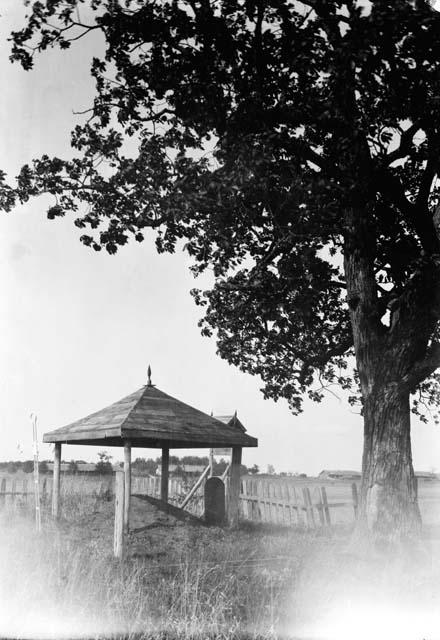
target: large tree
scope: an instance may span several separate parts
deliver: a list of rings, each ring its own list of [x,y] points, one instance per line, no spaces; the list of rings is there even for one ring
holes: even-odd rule
[[[93,104],[72,134],[72,146],[78,153],[74,160],[43,157],[24,167],[13,186],[0,175],[2,208],[47,191],[55,196],[48,218],[74,213],[84,244],[113,253],[132,235],[141,242],[147,229],[154,229],[158,251],[173,251],[182,238],[196,274],[212,268],[216,282],[208,292],[194,291],[197,303],[205,306],[203,333],[215,333],[220,355],[243,370],[262,377],[266,397],[286,398],[296,413],[305,394],[319,401],[325,388],[338,382],[361,400],[365,426],[359,529],[387,541],[417,536],[420,525],[410,439],[410,394],[414,394],[416,411],[437,397],[435,371],[440,363],[439,315],[440,311],[440,216],[437,212],[440,126],[440,15],[424,0],[363,1],[339,0],[49,0],[30,3],[26,26],[13,34],[12,58],[31,70],[36,53],[50,47],[81,46],[81,40],[99,31],[105,37],[105,57],[92,60],[91,71],[97,86]]]

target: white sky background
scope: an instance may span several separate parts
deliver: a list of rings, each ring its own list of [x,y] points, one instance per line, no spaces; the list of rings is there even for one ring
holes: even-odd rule
[[[151,237],[141,244],[132,242],[113,256],[92,251],[79,242],[80,231],[73,226],[73,219],[47,221],[44,200],[34,200],[9,214],[0,213],[0,443],[0,459],[24,459],[32,457],[31,411],[38,415],[39,435],[111,404],[145,384],[148,363],[153,367],[153,382],[162,390],[206,412],[232,413],[235,409],[250,434],[259,438],[259,448],[244,450],[244,464],[274,465],[277,471],[297,471],[315,475],[323,468],[360,468],[362,444],[362,421],[346,404],[330,395],[319,406],[306,401],[303,415],[292,417],[286,403],[263,400],[259,381],[234,369],[215,355],[215,341],[201,337],[197,324],[202,311],[195,306],[188,291],[198,284],[187,269],[189,262],[184,254],[157,256]],[[95,38],[83,39],[68,52],[50,51],[37,58],[34,71],[26,72],[8,60],[9,44],[5,41],[11,29],[21,27],[23,11],[20,0],[0,0],[0,70],[3,91],[0,103],[0,168],[14,176],[22,164],[43,153],[65,156],[69,153],[69,134],[77,119],[73,112],[90,107],[93,85],[88,71],[91,54],[99,54],[99,43]],[[413,421],[413,454],[416,470],[440,469],[440,429]],[[99,447],[64,446],[62,459],[79,458],[95,461]],[[160,450],[134,450],[134,456],[157,457]],[[40,457],[52,457],[51,445],[40,445]],[[119,460],[122,452],[108,449]]]

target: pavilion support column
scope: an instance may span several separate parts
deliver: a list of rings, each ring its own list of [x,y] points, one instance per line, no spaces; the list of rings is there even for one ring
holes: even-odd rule
[[[56,442],[54,446],[54,456],[53,477],[52,500],[52,515],[57,521],[60,516],[60,482],[61,460],[61,442]]]
[[[228,525],[231,527],[235,527],[238,525],[239,517],[240,478],[240,470],[242,455],[242,447],[234,446],[232,450],[229,484],[227,506],[227,515]]]
[[[124,529],[127,534],[129,531],[129,517],[130,507],[131,485],[131,442],[127,439],[124,443],[124,484],[125,488],[124,503]]]
[[[168,502],[169,473],[169,448],[162,448],[161,471],[161,500],[166,503]]]

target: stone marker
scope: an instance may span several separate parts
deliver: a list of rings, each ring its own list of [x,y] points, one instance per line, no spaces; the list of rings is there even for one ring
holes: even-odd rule
[[[220,477],[213,476],[207,479],[204,490],[205,510],[205,520],[207,524],[220,526],[224,524],[225,520],[225,486]]]

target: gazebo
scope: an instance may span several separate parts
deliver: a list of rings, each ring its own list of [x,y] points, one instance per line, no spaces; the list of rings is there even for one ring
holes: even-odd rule
[[[42,442],[54,444],[53,490],[52,497],[52,513],[55,518],[59,518],[60,504],[60,473],[62,444],[124,447],[124,457],[125,499],[124,520],[125,528],[128,529],[131,488],[131,451],[133,447],[162,449],[161,474],[161,500],[168,503],[169,458],[169,449],[210,448],[227,448],[232,450],[228,500],[228,520],[231,525],[237,523],[240,485],[240,470],[242,447],[258,447],[257,439],[248,435],[244,427],[237,419],[225,421],[210,416],[174,398],[157,388],[151,381],[151,369],[148,367],[148,380],[146,385],[128,396],[101,410],[68,425],[44,434]]]

